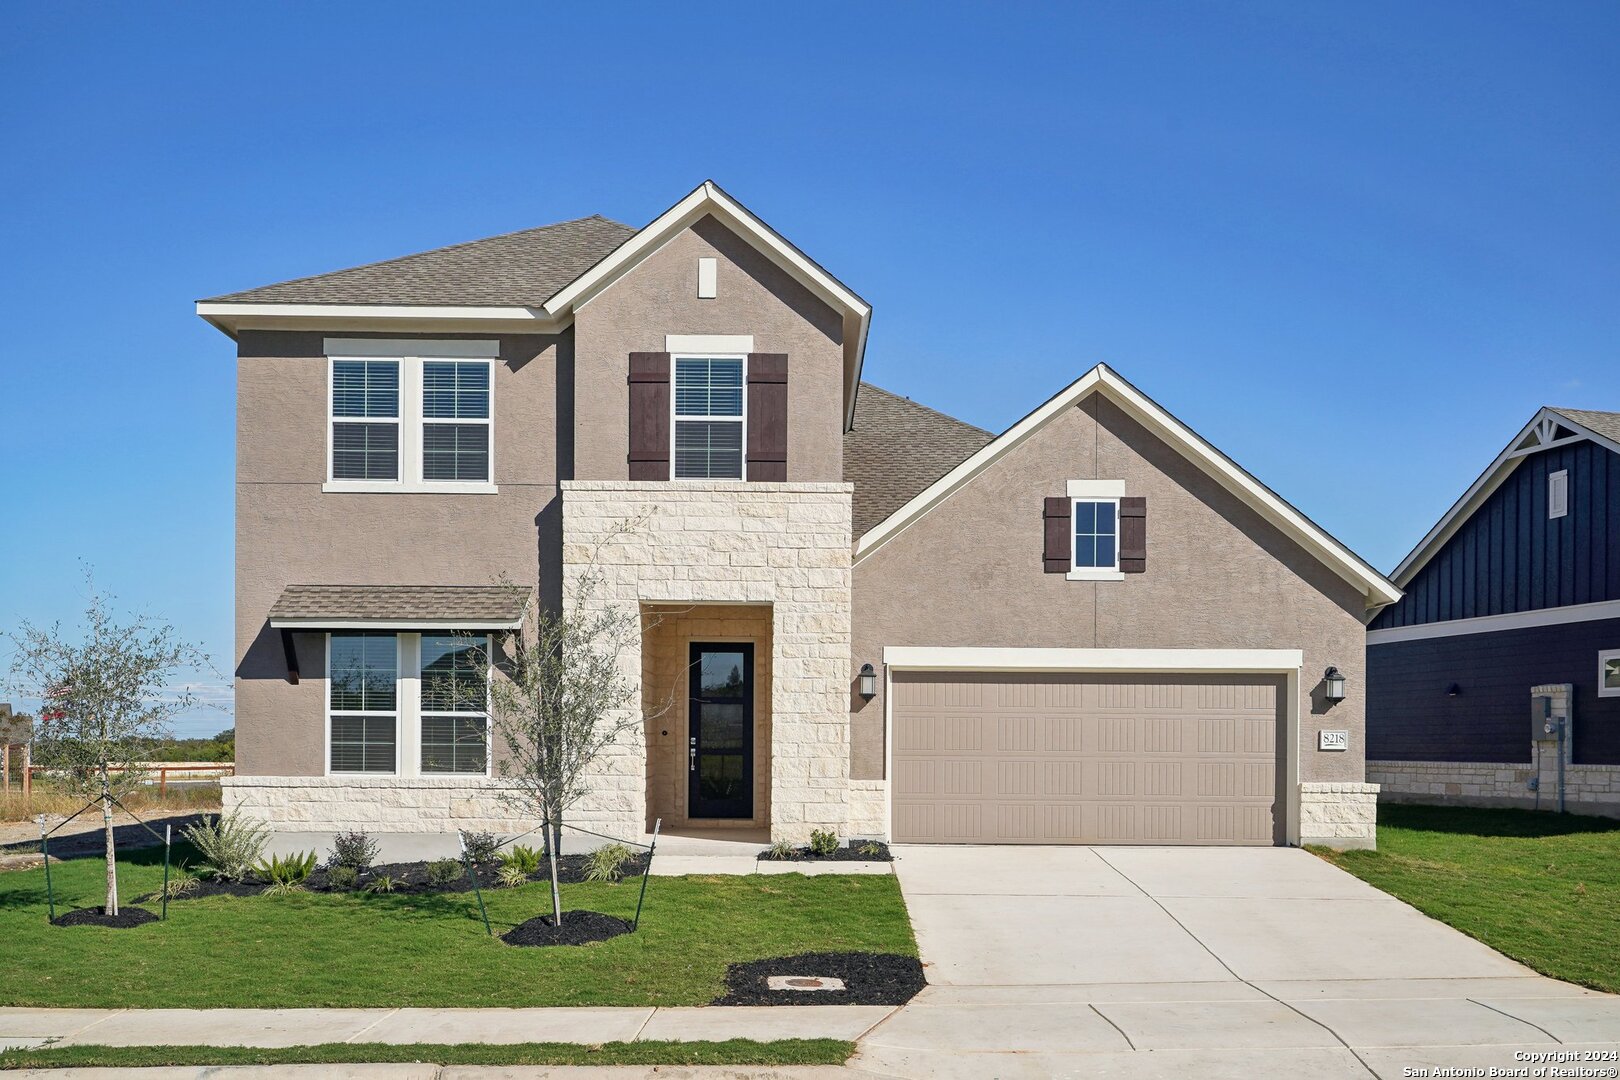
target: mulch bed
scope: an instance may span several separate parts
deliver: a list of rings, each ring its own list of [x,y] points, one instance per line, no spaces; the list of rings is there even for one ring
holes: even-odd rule
[[[631,925],[623,919],[588,910],[565,911],[560,929],[553,925],[552,915],[543,915],[524,922],[500,936],[506,943],[518,946],[586,945],[604,941],[631,931]]]
[[[794,847],[792,855],[784,859],[777,859],[768,848],[760,853],[760,858],[769,861],[847,861],[876,862],[893,861],[893,857],[886,843],[870,841],[851,841],[847,844],[835,850],[832,854],[822,855],[813,854],[806,846]],[[878,850],[874,853],[862,853],[861,849],[869,846]]]
[[[330,885],[327,868],[318,868],[303,885],[307,891],[320,893],[345,892],[366,892],[368,884],[385,874],[396,883],[390,895],[471,892],[472,887],[463,868],[449,884],[435,885],[428,882],[427,861],[381,864],[369,868],[359,876],[357,885],[351,888],[337,888]],[[268,883],[254,877],[246,881],[232,882],[198,879],[197,887],[181,896],[171,898],[171,902],[224,895],[248,896],[261,894]],[[575,854],[560,856],[558,870],[561,885],[585,882],[589,855]],[[474,865],[480,888],[493,889],[501,887],[498,861]],[[648,856],[641,852],[625,862],[621,868],[624,878],[639,877],[646,872]],[[549,881],[548,865],[542,860],[541,870],[528,876],[530,881]]]
[[[921,963],[916,957],[864,952],[832,952],[802,954],[729,965],[726,980],[728,992],[712,1005],[814,1006],[819,1005],[902,1005],[917,994],[927,985]],[[837,977],[845,982],[845,991],[787,991],[767,989],[767,979],[771,976]]]
[[[160,916],[144,908],[120,905],[119,915],[108,917],[103,906],[73,910],[57,917],[52,923],[58,926],[70,926],[91,925],[115,928],[131,928],[158,921]]]

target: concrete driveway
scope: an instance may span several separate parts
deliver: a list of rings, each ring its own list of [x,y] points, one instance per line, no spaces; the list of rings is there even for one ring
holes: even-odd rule
[[[1213,1078],[1230,1076],[1403,1077],[1425,1067],[1538,1067],[1517,1054],[1620,1050],[1620,999],[1549,980],[1299,849],[1253,848],[898,847],[896,867],[927,969],[930,988],[864,1038],[855,1068],[890,1076]]]

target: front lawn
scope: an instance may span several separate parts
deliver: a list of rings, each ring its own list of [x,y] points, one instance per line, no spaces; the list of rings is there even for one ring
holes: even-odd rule
[[[1620,992],[1620,820],[1526,811],[1385,804],[1378,808],[1378,851],[1320,851],[1316,853],[1379,888],[1546,975],[1606,991]]]
[[[691,1042],[652,1041],[607,1043],[595,1046],[557,1043],[499,1044],[328,1044],[266,1049],[239,1047],[183,1046],[121,1047],[75,1046],[26,1051],[0,1052],[0,1069],[113,1068],[411,1062],[428,1062],[441,1065],[612,1066],[657,1065],[716,1066],[841,1065],[855,1050],[853,1042],[817,1038],[811,1040]]]
[[[550,907],[546,883],[484,891],[496,937],[486,935],[473,894],[226,896],[170,902],[168,921],[129,929],[48,925],[43,870],[0,872],[0,941],[4,941],[6,978],[0,981],[0,1005],[49,1007],[704,1006],[723,994],[727,964],[806,952],[855,950],[916,955],[916,947],[895,877],[888,875],[654,877],[649,883],[640,931],[594,945],[527,948],[505,945],[498,935]],[[564,909],[593,909],[628,919],[634,914],[640,879],[563,886]],[[58,910],[100,904],[103,864],[94,858],[52,865]],[[161,881],[161,850],[142,850],[120,863],[121,898],[156,889]]]

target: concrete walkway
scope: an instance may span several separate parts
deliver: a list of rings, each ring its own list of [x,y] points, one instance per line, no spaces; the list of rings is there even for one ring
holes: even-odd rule
[[[1408,1067],[1524,1066],[1516,1054],[1620,1049],[1620,999],[1545,978],[1301,850],[1253,848],[1150,848],[913,847],[896,849],[897,867],[931,986],[865,1038],[852,1066],[876,1074],[913,1077],[1247,1077],[1299,1075],[1328,1078],[1400,1077]]]

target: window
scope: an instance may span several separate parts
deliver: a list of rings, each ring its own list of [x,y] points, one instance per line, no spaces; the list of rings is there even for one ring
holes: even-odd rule
[[[1562,518],[1568,514],[1568,474],[1566,469],[1550,473],[1548,479],[1548,519]]]
[[[485,774],[487,770],[489,725],[487,691],[482,667],[489,648],[488,637],[424,632],[420,642],[421,723],[420,769],[423,774],[460,773]]]
[[[1599,652],[1599,661],[1598,684],[1600,697],[1620,697],[1620,649]]]
[[[673,448],[673,476],[678,479],[743,479],[744,394],[744,360],[740,357],[675,357]]]
[[[422,339],[326,339],[330,368],[330,463],[326,490],[376,492],[493,491],[493,366],[499,343],[491,341],[430,341]]]
[[[397,772],[398,679],[398,640],[392,633],[332,633],[329,638],[330,773],[393,773]]]
[[[331,478],[337,480],[397,480],[399,476],[400,391],[399,362],[392,360],[334,360],[331,369]]]
[[[1077,569],[1114,570],[1118,567],[1117,548],[1117,499],[1075,499],[1073,506],[1073,566]]]

